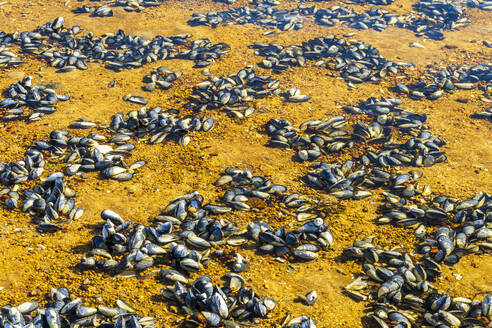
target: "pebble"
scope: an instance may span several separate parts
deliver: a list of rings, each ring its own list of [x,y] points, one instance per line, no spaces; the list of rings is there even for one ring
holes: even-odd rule
[[[425,48],[424,46],[419,43],[415,42],[410,42],[409,45],[411,47],[421,48]]]

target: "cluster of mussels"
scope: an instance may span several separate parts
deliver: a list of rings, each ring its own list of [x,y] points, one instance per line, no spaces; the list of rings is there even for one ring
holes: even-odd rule
[[[100,215],[105,222],[101,229],[101,236],[97,236],[92,239],[93,248],[90,252],[88,257],[82,259],[81,265],[86,268],[92,268],[96,267],[109,272],[114,272],[128,276],[159,264],[167,264],[184,273],[200,272],[202,263],[209,261],[208,256],[213,243],[221,240],[237,230],[235,225],[226,220],[211,217],[211,213],[218,213],[232,210],[218,205],[202,204],[204,198],[197,192],[180,197],[169,204],[162,214],[157,216],[154,220],[154,224],[147,226],[123,220],[118,214],[110,210],[104,210]],[[160,274],[169,278],[172,271],[167,270]]]
[[[193,14],[188,23],[193,26],[204,25],[215,27],[219,25],[230,23],[239,24],[245,24],[249,23],[268,28],[277,28],[283,31],[293,30],[297,30],[304,27],[303,21],[305,16],[314,14],[316,7],[307,7],[302,5],[297,8],[289,10],[275,8],[274,4],[263,2],[257,2],[254,8],[247,6],[229,9],[221,12],[209,12],[206,14]]]
[[[426,114],[415,114],[399,107],[402,103],[400,99],[388,98],[370,98],[356,107],[352,106],[345,108],[349,113],[366,115],[374,119],[369,123],[362,121],[350,124],[344,116],[336,116],[326,120],[310,120],[302,123],[299,130],[295,129],[288,121],[272,119],[266,125],[266,132],[271,138],[269,145],[275,147],[297,149],[297,159],[303,161],[313,161],[324,155],[341,152],[343,149],[363,146],[364,153],[359,160],[364,165],[372,165],[385,168],[393,166],[429,166],[446,160],[445,154],[439,149],[446,143],[440,138],[432,135],[425,126]],[[394,136],[395,130],[399,132],[399,138],[406,137],[405,142],[398,142]]]
[[[272,184],[272,182],[261,177],[252,175],[250,171],[233,168],[228,168],[220,178],[216,181],[216,185],[234,187],[231,189],[227,189],[222,199],[226,205],[233,209],[245,211],[253,209],[247,204],[257,199],[268,201],[272,196],[276,196],[277,200],[287,208],[295,210],[300,219],[313,219],[294,230],[289,231],[284,227],[277,230],[272,229],[267,222],[262,221],[248,224],[246,238],[257,243],[258,250],[263,253],[281,257],[291,254],[297,259],[304,260],[312,260],[316,259],[321,248],[328,248],[334,245],[333,235],[323,219],[312,213],[312,206],[308,200],[304,199],[298,193],[286,194],[287,190],[285,186]],[[230,244],[240,244],[240,239],[230,240]]]
[[[333,245],[334,239],[326,223],[311,210],[311,205],[297,194],[286,194],[286,186],[276,185],[261,176],[254,176],[247,170],[228,168],[215,184],[220,186],[229,185],[235,188],[227,190],[222,198],[225,205],[204,204],[204,198],[197,192],[182,196],[170,202],[160,215],[156,216],[151,225],[147,226],[126,221],[114,211],[104,210],[100,215],[105,222],[101,229],[101,236],[94,237],[92,241],[93,248],[87,257],[82,259],[82,266],[88,268],[99,268],[105,271],[128,275],[142,271],[158,264],[167,264],[184,273],[199,272],[202,264],[208,262],[211,249],[224,243],[230,246],[242,246],[250,240],[256,243],[259,251],[281,257],[291,254],[297,259],[313,260],[319,257],[316,253]],[[267,201],[272,199],[297,213],[298,217],[309,221],[296,229],[289,231],[284,227],[274,231],[266,222],[250,223],[245,233],[238,233],[236,224],[221,216],[234,210],[244,211],[249,210],[260,211],[253,205],[247,205],[247,201],[257,199]],[[237,262],[242,266],[243,258],[238,256]]]
[[[430,100],[435,100],[439,98],[443,95],[443,91],[451,93],[457,90],[470,90],[478,88],[482,88],[486,92],[492,90],[492,63],[482,63],[470,67],[470,65],[464,64],[457,67],[437,70],[429,70],[425,72],[423,76],[416,82],[408,84],[398,83],[395,86],[395,92],[402,94],[406,94],[411,98],[415,100],[426,98]],[[482,81],[483,86],[479,86]]]
[[[361,159],[364,164],[372,163],[377,166],[388,168],[392,166],[431,166],[437,163],[446,161],[446,154],[439,148],[447,144],[442,138],[433,135],[425,124],[427,117],[425,114],[419,114],[397,107],[403,103],[401,100],[393,98],[383,98],[379,99],[372,97],[361,103],[358,107],[350,106],[346,108],[346,111],[353,114],[364,114],[374,118],[374,120],[383,126],[391,127],[397,130],[402,138],[409,138],[400,143],[396,141],[386,145],[383,144],[383,150],[377,154],[369,152],[364,156]]]
[[[55,90],[45,85],[32,85],[32,76],[25,76],[22,80],[10,85],[8,89],[4,93],[9,97],[0,101],[0,107],[8,109],[3,117],[4,122],[5,121],[19,120],[25,118],[30,122],[38,121],[47,114],[51,114],[56,111],[55,107],[58,101],[65,101],[69,100],[69,96],[56,94]],[[29,107],[33,112],[26,117],[23,107]]]
[[[198,39],[192,42],[188,49],[181,51],[174,55],[168,58],[180,59],[187,60],[191,60],[195,62],[195,68],[201,68],[206,67],[226,53],[230,50],[230,46],[225,43],[212,44],[209,39],[205,38],[206,39]]]
[[[220,77],[210,77],[205,81],[199,83],[194,87],[193,94],[188,98],[189,102],[184,106],[197,112],[201,112],[205,110],[221,109],[229,113],[235,117],[241,118],[250,116],[256,110],[248,104],[256,99],[278,94],[281,92],[279,88],[279,81],[268,76],[261,76],[256,74],[253,66],[248,66],[236,73]]]
[[[437,262],[428,257],[424,257],[419,260],[414,259],[411,255],[399,249],[386,250],[374,245],[371,237],[363,240],[354,242],[353,246],[344,250],[343,254],[347,259],[360,261],[364,274],[345,287],[345,293],[358,300],[371,301],[370,305],[371,309],[366,315],[374,326],[383,328],[394,327],[430,326],[435,327],[486,327],[492,316],[492,295],[485,295],[482,300],[473,300],[463,297],[453,297],[434,288],[432,284],[441,274],[441,267]]]
[[[33,217],[33,221],[38,227],[39,231],[53,232],[62,229],[62,226],[80,218],[83,214],[83,209],[76,206],[74,198],[76,195],[74,191],[68,187],[63,174],[57,171],[51,175],[42,183],[24,192],[25,199],[22,206],[22,210],[28,213]]]
[[[130,12],[135,12],[133,11],[139,12],[149,7],[157,7],[163,4],[165,0],[115,0],[114,2],[114,6],[124,7],[123,8],[124,10]]]
[[[384,135],[383,128],[379,123],[375,122],[368,125],[363,122],[358,122],[353,125],[353,134],[351,134],[344,128],[349,122],[342,116],[336,116],[326,121],[320,120],[310,120],[301,124],[299,132],[289,121],[285,120],[272,119],[268,121],[265,128],[267,133],[270,137],[269,145],[273,147],[284,148],[297,149],[297,159],[301,161],[315,160],[325,154],[336,153],[345,148],[352,148],[357,140],[366,140],[375,143],[378,141],[385,142],[390,138],[390,134]]]
[[[111,8],[106,4],[105,5],[97,6],[90,6],[84,5],[73,10],[74,13],[89,13],[91,17],[111,17],[113,16],[113,12]]]
[[[164,0],[105,0],[105,2],[110,2],[99,6],[90,6],[84,5],[73,10],[74,13],[90,13],[92,17],[113,17],[113,12],[111,7],[123,7],[124,10],[128,12],[139,12],[143,10],[148,7],[157,7],[163,4]],[[98,0],[90,0],[93,1],[100,1]]]
[[[19,193],[19,185],[16,185],[11,188],[5,188],[0,191],[0,195],[3,198],[6,208],[13,210],[19,207],[19,202],[23,196],[22,210],[32,215],[34,223],[38,225],[39,230],[44,231],[55,231],[60,230],[62,225],[82,217],[83,211],[80,207],[76,207],[74,199],[75,195],[74,191],[68,187],[63,179],[63,174],[59,173],[54,173],[47,178],[44,182],[28,190],[24,190],[24,196]],[[22,166],[12,166],[5,168],[0,166],[2,179],[4,179],[9,169],[13,170]]]
[[[276,230],[272,229],[266,222],[262,221],[248,224],[248,238],[259,244],[258,250],[263,253],[267,254],[271,254],[277,257],[284,257],[291,254],[296,260],[310,261],[318,258],[318,252],[323,248],[327,248],[333,246],[334,242],[333,235],[324,221],[320,217],[306,223],[294,230],[288,231],[283,227]]]
[[[362,13],[358,13],[352,9],[340,5],[319,9],[315,6],[309,7],[301,5],[293,9],[278,9],[274,7],[277,3],[273,3],[258,2],[253,9],[248,6],[226,10],[221,12],[209,12],[206,14],[193,14],[191,19],[187,22],[192,26],[203,25],[214,27],[228,23],[241,24],[251,23],[266,28],[276,28],[283,31],[296,30],[300,29],[304,27],[304,20],[307,18],[314,18],[314,22],[320,25],[327,26],[333,26],[339,23],[348,23],[348,27],[359,29],[367,29],[371,28],[380,31],[384,30],[390,25],[394,25],[398,22],[399,16],[378,8],[374,7],[369,10]]]
[[[399,17],[397,14],[393,14],[385,10],[374,7],[362,13],[358,13],[352,9],[338,5],[336,5],[329,8],[318,9],[315,14],[315,22],[320,25],[325,26],[334,26],[342,22],[347,23],[348,27],[361,30],[372,29],[379,31],[386,29],[390,25],[394,26],[398,21]]]
[[[423,0],[414,4],[413,7],[416,12],[404,17],[399,24],[401,27],[409,29],[415,32],[418,37],[424,35],[427,37],[436,40],[443,40],[444,38],[443,30],[455,30],[469,24],[470,20],[465,15],[466,9],[453,1],[439,0]]]
[[[46,231],[55,231],[62,228],[61,224],[69,222],[82,216],[82,210],[74,205],[74,192],[66,187],[66,180],[72,176],[87,177],[87,172],[100,172],[100,177],[120,181],[127,181],[133,178],[136,170],[145,165],[145,161],[137,161],[131,164],[125,163],[125,158],[130,157],[135,145],[128,143],[132,138],[144,139],[148,134],[148,142],[152,144],[159,143],[169,140],[176,140],[181,146],[186,146],[190,140],[188,133],[195,131],[209,131],[214,125],[213,119],[198,118],[190,116],[184,117],[178,117],[179,112],[172,110],[163,112],[160,107],[149,109],[143,109],[125,114],[119,113],[113,116],[109,125],[106,129],[112,136],[109,140],[106,136],[98,133],[91,133],[83,137],[70,135],[67,130],[55,130],[50,133],[49,139],[35,142],[28,148],[23,159],[16,162],[0,163],[0,182],[9,187],[2,191],[5,205],[10,209],[19,208],[34,215],[35,221],[40,229]],[[60,172],[53,173],[41,184],[36,186],[29,190],[24,190],[24,195],[19,195],[20,185],[28,180],[39,180],[45,169],[45,158],[49,158],[54,163],[60,161],[64,162],[64,173]],[[87,121],[73,123],[72,127],[96,127],[95,123]],[[18,202],[21,198],[25,199],[22,206]],[[61,220],[66,216],[68,220]]]
[[[153,91],[156,86],[163,90],[166,90],[172,87],[172,84],[182,76],[182,71],[175,71],[175,72],[165,67],[161,66],[156,69],[154,69],[151,73],[143,77],[143,82],[146,83],[142,88],[146,91]]]
[[[45,169],[45,157],[50,157],[55,154],[58,148],[55,144],[51,145],[43,141],[38,141],[31,146],[25,153],[24,158],[16,162],[0,163],[0,183],[8,187],[0,191],[3,203],[6,207],[11,210],[19,208],[33,216],[33,221],[37,224],[39,229],[45,231],[53,231],[60,230],[63,223],[68,223],[81,217],[83,210],[75,205],[75,192],[66,185],[64,174],[57,172],[53,173],[41,183],[29,189],[22,190],[20,185],[29,180],[39,180]],[[57,134],[56,130],[52,135]],[[51,148],[50,152],[46,147]]]
[[[283,46],[276,44],[267,44],[256,42],[252,47],[257,50],[255,54],[266,58],[260,64],[261,67],[272,69],[276,72],[280,72],[292,67],[300,66],[304,66],[307,60],[316,60],[315,66],[324,67],[330,70],[339,71],[341,76],[349,83],[361,83],[367,81],[378,81],[383,78],[388,74],[395,74],[406,64],[389,61],[379,54],[377,49],[361,41],[350,41],[343,38],[339,38],[334,35],[327,35],[329,36],[312,39],[300,45]]]
[[[130,327],[155,328],[156,320],[151,317],[144,317],[136,313],[136,309],[131,306],[122,300],[117,300],[115,308],[102,305],[95,307],[85,306],[81,298],[74,298],[65,287],[56,288],[52,288],[50,294],[49,301],[46,308],[40,308],[38,301],[29,301],[16,306],[8,304],[0,308],[0,327],[96,327],[119,328]]]
[[[23,60],[15,53],[9,50],[4,44],[0,45],[0,67],[18,66],[19,65],[23,63]]]
[[[420,240],[416,251],[437,262],[452,265],[458,262],[460,258],[468,254],[478,253],[492,249],[492,196],[485,193],[480,193],[469,199],[459,200],[444,195],[432,196],[413,193],[404,193],[396,194],[391,191],[385,194],[385,200],[381,205],[382,216],[375,221],[379,224],[392,224],[405,227],[415,227],[415,236]],[[426,226],[439,227],[433,232],[427,231]],[[415,189],[410,183],[407,188]]]
[[[348,199],[359,200],[370,196],[373,194],[368,190],[382,188],[388,189],[400,193],[404,194],[429,193],[427,185],[417,189],[413,187],[407,188],[407,183],[417,181],[422,176],[422,172],[414,169],[407,174],[392,174],[384,170],[366,166],[362,164],[356,166],[352,160],[347,160],[344,164],[334,163],[316,162],[304,178],[305,182],[310,186],[323,191],[327,192],[341,200]]]
[[[181,117],[179,116],[179,111],[174,109],[163,111],[161,107],[156,107],[149,109],[144,107],[139,110],[130,111],[126,114],[120,113],[113,115],[107,128],[110,133],[115,134],[112,138],[113,142],[126,142],[132,138],[141,139],[146,139],[148,143],[153,144],[160,143],[171,140],[175,140],[180,146],[186,146],[191,139],[188,134],[195,131],[209,132],[215,124],[214,118],[198,117],[189,115]]]
[[[45,60],[52,66],[58,68],[60,72],[67,72],[77,69],[86,70],[87,66],[86,62],[94,62],[101,61],[106,63],[106,67],[117,71],[127,68],[136,68],[158,60],[169,59],[182,59],[195,61],[197,67],[205,67],[221,56],[231,48],[223,43],[213,44],[207,39],[201,39],[189,42],[190,35],[180,35],[167,37],[157,36],[150,40],[126,34],[121,29],[115,34],[106,34],[101,37],[96,37],[91,33],[78,37],[81,30],[80,26],[65,29],[63,17],[58,17],[53,22],[49,22],[31,31],[10,33],[0,32],[0,46],[8,46],[15,45],[20,46],[21,52],[35,55],[38,58]]]
[[[162,296],[168,301],[179,304],[183,309],[185,313],[193,315],[189,319],[185,319],[182,323],[184,327],[199,327],[204,324],[208,327],[215,327],[222,326],[232,328],[238,328],[242,326],[238,323],[243,323],[247,324],[247,321],[257,321],[258,318],[263,318],[267,317],[268,313],[274,310],[277,304],[275,300],[269,297],[259,297],[252,288],[246,287],[244,278],[236,274],[229,273],[224,276],[225,284],[221,286],[213,284],[212,279],[206,276],[201,276],[187,287],[178,281],[174,282],[174,286],[169,286],[161,290]]]

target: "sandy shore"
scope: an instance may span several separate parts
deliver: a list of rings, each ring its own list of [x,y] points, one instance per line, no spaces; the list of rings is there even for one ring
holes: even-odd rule
[[[318,260],[307,263],[278,263],[271,258],[255,255],[253,251],[243,251],[250,262],[244,277],[260,294],[274,297],[280,304],[263,326],[275,326],[288,311],[294,316],[305,314],[316,320],[319,327],[360,327],[365,304],[356,302],[342,294],[342,288],[361,270],[358,265],[337,261],[342,249],[364,236],[375,235],[380,245],[412,247],[413,231],[394,227],[374,225],[378,195],[363,201],[346,201],[336,204],[334,199],[306,187],[300,179],[308,171],[309,163],[298,163],[291,160],[293,152],[265,147],[269,137],[263,133],[263,126],[271,118],[286,118],[295,126],[310,118],[323,119],[343,113],[341,106],[355,104],[371,96],[393,95],[388,90],[395,82],[390,78],[379,84],[363,84],[351,91],[344,80],[328,76],[328,70],[307,65],[276,76],[284,90],[295,85],[313,98],[308,102],[298,104],[284,103],[279,96],[259,100],[257,106],[265,109],[244,120],[233,120],[223,113],[206,112],[217,121],[211,133],[192,135],[192,140],[186,149],[170,142],[164,145],[138,144],[131,159],[148,161],[131,182],[122,183],[97,179],[95,175],[84,181],[72,180],[70,184],[78,194],[77,200],[85,211],[84,216],[58,233],[41,235],[23,212],[0,210],[0,304],[16,303],[35,298],[33,292],[45,293],[53,286],[65,286],[75,294],[95,304],[99,294],[106,304],[121,298],[159,320],[159,327],[173,327],[179,316],[158,296],[163,284],[154,279],[141,280],[110,277],[104,274],[77,270],[76,265],[89,249],[88,244],[101,220],[98,213],[109,207],[131,221],[145,223],[177,196],[196,190],[210,200],[219,196],[211,184],[227,166],[238,166],[269,177],[295,191],[314,195],[334,204],[337,210],[326,219],[336,239],[335,246]],[[444,41],[422,40],[406,29],[390,28],[382,32],[353,30],[346,27],[322,27],[307,21],[305,29],[265,36],[263,29],[253,26],[190,27],[186,23],[192,13],[224,10],[227,5],[210,1],[169,1],[157,8],[150,8],[140,13],[128,13],[117,7],[113,18],[94,18],[70,12],[76,7],[90,2],[65,1],[28,1],[14,0],[0,5],[1,30],[8,32],[29,30],[63,15],[67,26],[77,25],[97,35],[122,29],[128,33],[150,38],[156,35],[192,34],[194,38],[209,38],[213,43],[224,42],[231,46],[231,51],[210,66],[211,74],[217,76],[236,72],[247,64],[255,64],[262,60],[248,46],[255,41],[296,44],[318,36],[356,32],[353,38],[372,44],[389,60],[413,62],[416,66],[415,77],[427,68],[491,60],[492,50],[481,43],[492,38],[492,22],[490,12],[470,10],[471,24],[459,31],[447,32]],[[98,63],[89,63],[89,70],[58,74],[52,67],[40,69],[44,63],[28,57],[21,67],[0,70],[0,90],[5,89],[24,75],[32,75],[38,84],[52,82],[60,83],[58,91],[71,97],[70,101],[59,104],[57,112],[36,123],[0,123],[0,162],[18,160],[32,141],[44,138],[54,129],[63,129],[80,117],[105,124],[113,114],[140,108],[122,100],[122,96],[130,93],[146,96],[150,106],[159,105],[165,108],[181,108],[192,89],[203,77],[190,61],[173,60],[156,62],[137,69],[114,73]],[[491,106],[477,99],[482,91],[472,90],[446,95],[435,101],[405,99],[404,108],[427,114],[432,133],[445,139],[448,162],[424,169],[423,182],[429,184],[434,191],[457,197],[470,196],[480,191],[492,192],[492,126],[490,122],[471,119],[470,115]],[[450,294],[472,297],[492,290],[490,255],[464,257],[455,267],[443,267],[443,276],[435,285]],[[183,71],[183,76],[169,91],[142,92],[142,77],[158,66]],[[279,220],[292,225],[291,218],[279,217],[274,210],[259,214],[245,213],[230,215],[240,226],[251,220]],[[315,306],[308,307],[293,300],[313,289],[321,296]],[[219,263],[211,263],[203,273],[218,279],[227,270]],[[398,0],[388,9],[400,12],[406,12],[411,5],[400,6]],[[408,47],[411,41],[422,43],[426,49]],[[106,86],[112,79],[117,83],[113,89]],[[335,3],[316,3],[320,8]],[[458,102],[460,98],[469,99],[466,104]],[[464,276],[458,281],[455,274]]]

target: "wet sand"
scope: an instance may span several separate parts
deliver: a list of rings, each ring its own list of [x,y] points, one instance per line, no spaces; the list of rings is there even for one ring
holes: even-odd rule
[[[263,133],[263,126],[271,118],[286,118],[295,126],[310,118],[323,119],[343,113],[341,106],[354,105],[370,96],[394,96],[387,90],[395,83],[391,78],[378,84],[364,83],[354,90],[349,89],[344,80],[334,77],[325,69],[309,65],[276,75],[283,90],[295,86],[313,99],[301,104],[284,103],[279,96],[259,100],[256,108],[265,107],[246,120],[231,119],[223,113],[206,112],[217,121],[214,129],[206,134],[194,133],[186,149],[172,142],[164,145],[137,144],[131,160],[144,160],[148,162],[129,183],[101,180],[94,175],[82,182],[70,181],[77,194],[76,200],[85,210],[84,216],[58,233],[41,235],[23,212],[0,209],[0,303],[18,304],[33,297],[33,292],[46,293],[52,286],[65,286],[74,294],[96,305],[98,295],[102,295],[103,303],[112,303],[120,297],[138,308],[143,314],[157,317],[160,327],[174,327],[179,318],[158,295],[163,285],[156,279],[113,278],[105,274],[79,270],[76,266],[89,249],[87,245],[101,220],[98,213],[109,207],[130,221],[146,223],[176,197],[197,190],[209,201],[220,195],[211,184],[228,165],[249,168],[254,174],[265,175],[295,191],[318,197],[333,204],[336,211],[328,215],[327,222],[335,237],[335,246],[315,261],[307,263],[278,263],[272,258],[255,255],[253,251],[241,251],[250,261],[244,276],[260,295],[272,297],[280,303],[268,320],[262,321],[260,326],[275,327],[288,312],[295,316],[304,314],[315,319],[319,327],[360,327],[365,304],[343,296],[342,289],[361,269],[357,264],[339,262],[341,250],[364,236],[375,235],[379,245],[413,247],[413,230],[373,224],[380,195],[361,201],[343,201],[337,204],[335,200],[304,185],[300,178],[308,171],[309,164],[292,161],[293,152],[265,147],[269,137]],[[446,39],[442,41],[422,40],[406,29],[390,28],[382,32],[353,30],[343,26],[323,27],[308,22],[304,29],[264,36],[265,30],[255,26],[190,27],[186,23],[192,13],[224,10],[230,6],[209,1],[169,1],[157,8],[150,8],[140,13],[128,13],[117,7],[113,18],[92,18],[85,14],[73,14],[71,10],[88,2],[14,1],[0,5],[1,30],[8,32],[30,30],[59,16],[64,16],[66,26],[79,25],[97,35],[121,30],[150,39],[155,35],[193,34],[193,39],[207,37],[214,43],[226,42],[232,50],[210,66],[211,75],[218,76],[235,72],[247,65],[261,61],[248,46],[255,41],[294,45],[322,35],[357,32],[353,38],[374,45],[388,60],[413,62],[416,66],[415,77],[427,68],[490,61],[492,50],[482,45],[482,40],[492,40],[492,23],[490,12],[470,10],[471,24],[462,30],[445,32]],[[150,106],[181,109],[194,84],[204,79],[191,61],[169,60],[156,62],[137,69],[116,73],[106,69],[99,63],[90,63],[88,70],[60,74],[50,67],[39,70],[44,63],[27,58],[20,68],[0,70],[0,90],[4,89],[24,75],[32,75],[36,84],[52,82],[61,83],[57,93],[68,94],[72,99],[59,104],[56,112],[35,123],[0,123],[0,162],[17,160],[32,141],[44,138],[54,129],[63,129],[80,117],[99,123],[107,123],[113,114],[140,108],[122,100],[122,96],[131,93],[147,97]],[[435,101],[405,99],[404,108],[427,114],[431,132],[445,139],[448,162],[425,168],[423,182],[431,185],[433,191],[456,197],[471,196],[480,191],[492,192],[492,125],[488,121],[470,119],[470,115],[491,106],[477,99],[482,91],[456,91]],[[435,286],[452,295],[471,297],[492,291],[492,261],[490,255],[466,256],[454,267],[443,266],[443,275]],[[184,73],[169,91],[142,92],[142,77],[161,65]],[[248,221],[264,220],[294,225],[293,219],[271,210],[264,213],[234,213],[233,217],[242,228]],[[308,307],[293,300],[313,289],[321,296],[315,306]],[[213,262],[203,271],[217,282],[226,269],[222,264]],[[407,11],[411,4],[400,6],[397,2],[387,8],[401,13]],[[411,41],[422,43],[426,49],[408,47]],[[333,6],[333,2],[315,3],[319,7]],[[116,87],[108,89],[107,84],[114,79]],[[469,99],[467,105],[456,101],[461,98]],[[463,280],[457,280],[454,274],[462,274]],[[246,4],[239,0],[234,7]],[[273,72],[257,69],[269,75]]]

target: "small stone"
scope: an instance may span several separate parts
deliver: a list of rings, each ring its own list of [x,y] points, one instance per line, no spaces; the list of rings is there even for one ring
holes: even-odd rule
[[[462,280],[463,276],[460,274],[455,273],[453,274],[455,278],[455,279],[459,281]]]
[[[425,48],[424,46],[419,43],[415,42],[410,42],[409,45],[409,47],[422,48],[422,49]]]

